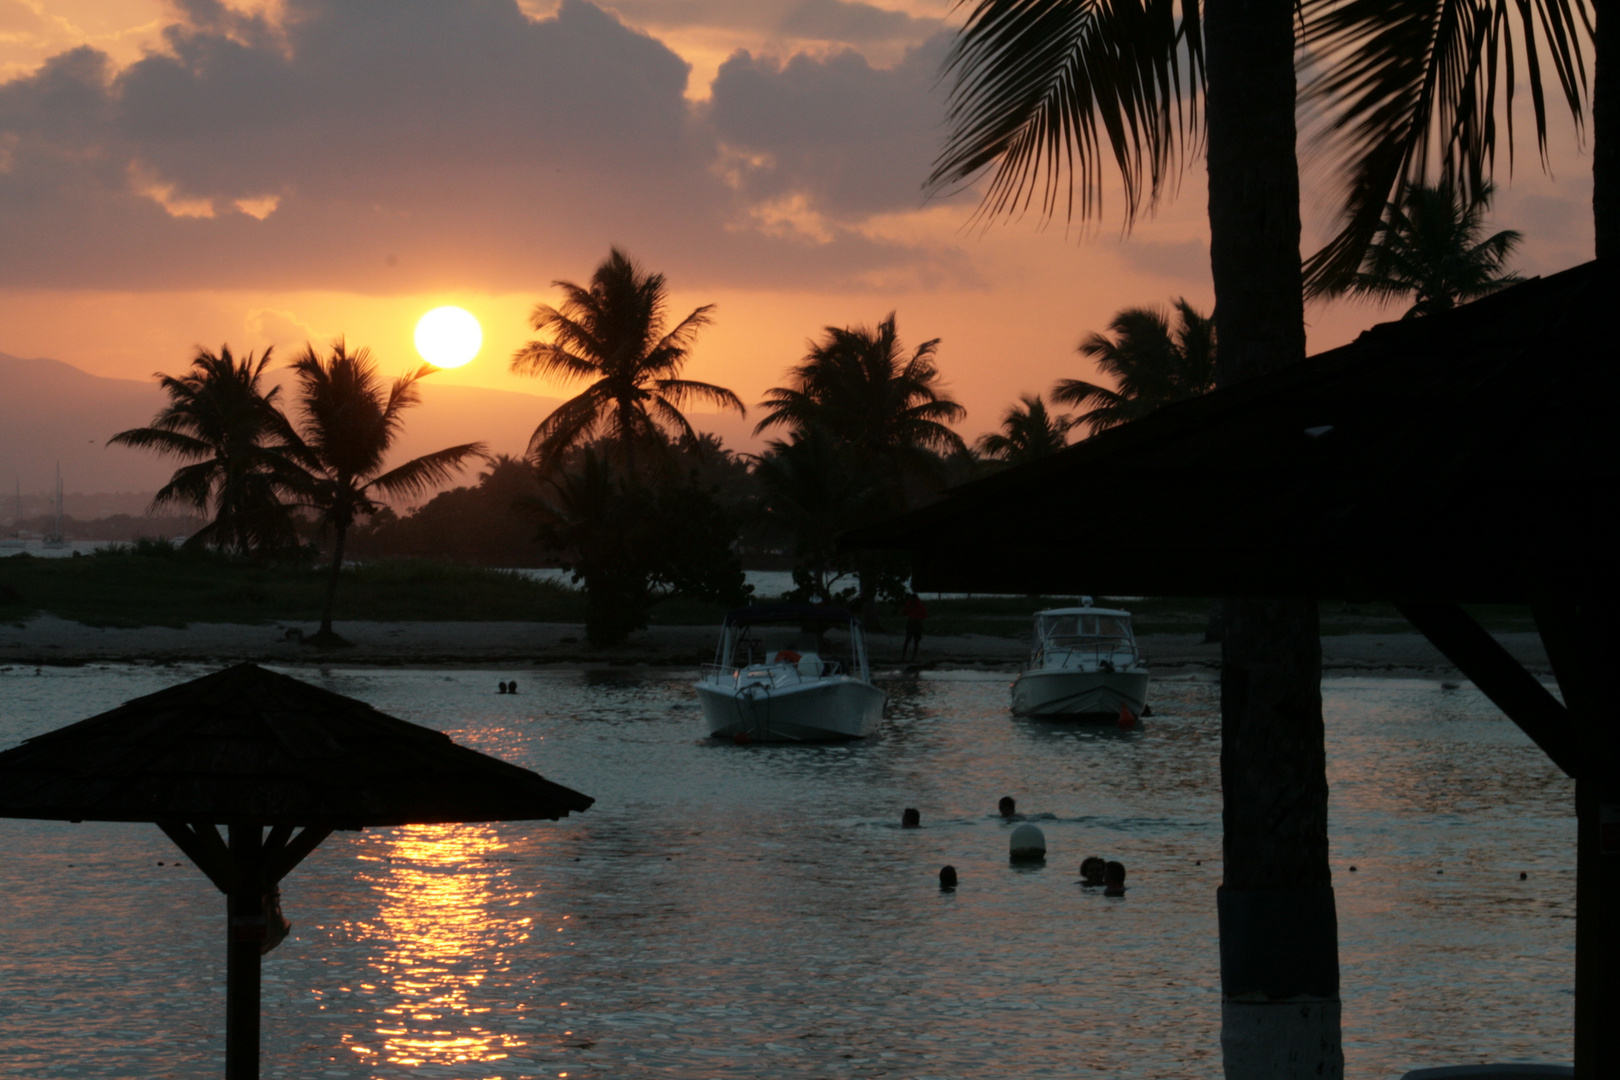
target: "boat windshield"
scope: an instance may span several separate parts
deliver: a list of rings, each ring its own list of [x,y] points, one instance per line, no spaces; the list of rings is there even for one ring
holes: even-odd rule
[[[1041,641],[1049,645],[1063,645],[1073,643],[1093,644],[1108,641],[1130,642],[1132,637],[1129,616],[1094,614],[1088,613],[1041,616],[1038,621],[1038,635]]]
[[[813,655],[822,660],[822,674],[865,673],[857,642],[853,641],[849,627],[834,624],[807,628],[775,625],[758,625],[741,628],[730,644],[729,655],[721,659],[721,664],[742,667],[778,663],[798,664],[803,657]]]

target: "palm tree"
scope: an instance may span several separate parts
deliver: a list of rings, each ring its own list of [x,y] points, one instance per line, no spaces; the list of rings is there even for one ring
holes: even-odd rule
[[[897,334],[896,314],[892,312],[875,327],[825,327],[822,341],[809,343],[809,353],[789,372],[791,386],[771,388],[762,407],[769,410],[755,428],[755,435],[780,425],[799,432],[818,426],[835,441],[847,445],[862,466],[882,463],[902,473],[926,470],[938,463],[931,451],[957,451],[964,446],[962,439],[946,425],[964,418],[967,410],[943,393],[935,360],[939,338],[923,342],[907,356]]]
[[[1483,218],[1494,191],[1488,182],[1477,189],[1473,202],[1464,203],[1456,190],[1438,185],[1409,187],[1403,192],[1401,205],[1389,204],[1380,233],[1365,253],[1360,271],[1328,291],[1384,301],[1410,297],[1415,301],[1403,317],[1410,318],[1452,308],[1523,280],[1519,273],[1506,271],[1503,265],[1521,239],[1519,232],[1506,229],[1485,238]]]
[[[272,357],[268,348],[256,360],[251,352],[237,360],[226,344],[216,353],[198,348],[190,372],[177,377],[161,373],[155,375],[170,401],[148,426],[114,434],[109,443],[146,449],[188,461],[152,499],[153,511],[170,504],[191,507],[203,513],[213,510],[213,521],[187,540],[190,546],[211,545],[247,554],[296,546],[297,540],[291,517],[281,500],[296,470],[285,454],[287,445],[297,441],[276,403],[280,387],[263,388],[262,376]]]
[[[1126,221],[1161,194],[1184,149],[1198,143],[1198,94],[1207,71],[1205,129],[1212,272],[1220,338],[1219,383],[1234,383],[1301,360],[1305,350],[1296,133],[1295,18],[1301,15],[1321,73],[1307,85],[1350,175],[1345,231],[1312,260],[1313,279],[1358,268],[1385,204],[1435,157],[1446,161],[1450,175],[1478,176],[1494,150],[1497,56],[1510,56],[1515,41],[1507,6],[1494,0],[1237,0],[1055,0],[977,0],[947,62],[956,81],[948,114],[953,129],[930,180],[937,189],[993,171],[980,210],[992,214],[1025,209],[1041,193],[1041,210],[1050,215],[1066,190],[1068,210],[1088,216],[1099,208],[1108,151],[1125,189]],[[1262,935],[1234,933],[1228,916],[1256,929],[1276,923],[1266,912],[1315,910],[1309,929],[1317,942],[1333,941],[1333,914],[1316,900],[1331,888],[1316,602],[1238,600],[1228,603],[1222,674],[1222,776],[1225,861],[1221,911],[1223,956],[1253,971],[1277,971],[1277,944]],[[1229,1076],[1342,1076],[1336,978],[1318,1000],[1281,1007],[1232,997],[1223,1003],[1223,1055]],[[1518,7],[1535,100],[1542,103],[1536,25],[1547,28],[1557,76],[1573,106],[1580,62],[1575,8],[1585,17],[1582,0],[1527,0]],[[1268,1071],[1270,1039],[1296,1048],[1285,1073]]]
[[[1127,308],[1116,314],[1109,327],[1114,338],[1092,332],[1077,349],[1115,380],[1115,389],[1079,379],[1062,379],[1051,392],[1054,402],[1091,409],[1075,419],[1086,424],[1093,433],[1136,419],[1163,405],[1205,393],[1214,388],[1216,368],[1214,324],[1181,298],[1174,303],[1179,322],[1172,328],[1169,313],[1155,308]]]
[[[1025,394],[1020,396],[1020,403],[1009,408],[1004,415],[1000,431],[985,434],[977,442],[980,451],[1007,464],[1019,464],[1051,455],[1067,445],[1068,431],[1079,422],[1077,418],[1051,415],[1041,396]]]
[[[317,643],[338,641],[332,629],[332,615],[348,530],[358,517],[373,514],[381,508],[375,497],[415,498],[453,476],[468,458],[485,456],[482,442],[454,446],[418,457],[384,472],[383,461],[402,431],[404,410],[419,403],[418,381],[436,369],[426,364],[384,386],[367,349],[350,352],[341,338],[324,359],[310,345],[292,366],[299,383],[300,418],[298,456],[306,472],[303,484],[306,505],[318,511],[322,524],[333,528],[335,535],[332,564]]]
[[[882,512],[885,502],[868,472],[854,463],[850,446],[839,442],[823,428],[813,425],[793,432],[788,440],[771,440],[768,452],[759,458],[753,473],[763,491],[761,511],[765,521],[792,537],[797,565],[794,578],[804,599],[834,600],[833,585],[853,569],[854,563],[839,556],[838,535]]]
[[[664,275],[647,273],[615,246],[584,288],[567,280],[552,282],[565,296],[560,309],[537,303],[531,315],[532,328],[550,339],[530,341],[513,356],[511,370],[527,375],[593,380],[585,391],[561,405],[537,427],[530,440],[529,455],[543,471],[552,471],[569,450],[604,435],[616,447],[627,476],[635,477],[638,450],[647,450],[662,458],[671,441],[696,436],[681,409],[693,401],[747,413],[742,401],[729,389],[680,377],[698,330],[709,323],[713,305],[700,306],[666,331],[667,290]]]
[[[893,311],[875,327],[825,327],[822,340],[810,342],[807,355],[789,371],[790,386],[771,388],[762,407],[770,410],[754,429],[756,434],[781,425],[795,435],[790,458],[796,481],[852,499],[847,511],[858,516],[838,518],[846,529],[909,503],[908,481],[937,480],[945,470],[939,452],[964,452],[964,440],[946,425],[964,418],[967,410],[943,393],[936,361],[938,338],[925,341],[908,354],[900,341]],[[898,588],[910,574],[900,572],[893,558],[865,551],[854,556],[853,568],[859,579],[860,605],[870,629],[875,623],[874,599],[880,589]],[[814,577],[830,566],[817,530],[828,524],[801,515],[797,539],[803,571]],[[811,468],[831,468],[841,475],[809,476]],[[817,580],[825,592],[824,574]]]

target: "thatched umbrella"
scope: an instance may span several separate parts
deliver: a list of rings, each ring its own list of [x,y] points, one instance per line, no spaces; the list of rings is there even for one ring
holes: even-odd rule
[[[258,1076],[260,951],[269,931],[265,899],[280,880],[334,830],[409,824],[551,819],[589,808],[593,799],[515,766],[455,744],[445,734],[382,714],[364,703],[246,663],[154,694],[30,740],[0,755],[0,817],[156,823],[228,898],[226,1077],[233,1080]]]

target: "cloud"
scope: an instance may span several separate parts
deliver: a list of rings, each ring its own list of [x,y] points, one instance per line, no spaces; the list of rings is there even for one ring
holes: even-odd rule
[[[785,37],[854,43],[920,39],[938,31],[942,24],[939,20],[915,18],[907,14],[849,0],[802,0],[787,12],[780,25]]]
[[[277,349],[286,360],[289,354],[298,350],[307,343],[323,343],[332,336],[320,332],[288,311],[265,308],[258,308],[249,312],[245,321],[245,328],[251,340],[262,346],[266,345]]]
[[[583,0],[564,0],[553,15],[531,19],[511,0],[285,0],[274,19],[209,0],[182,0],[158,50],[119,70],[104,53],[84,46],[55,56],[34,73],[0,84],[0,286],[95,288],[308,288],[387,293],[448,287],[530,288],[560,276],[582,277],[613,242],[688,283],[832,288],[950,257],[862,230],[861,215],[916,204],[917,169],[929,143],[935,103],[925,90],[936,52],[919,51],[891,72],[872,68],[852,52],[817,61],[736,61],[729,87],[770,93],[776,118],[730,96],[723,112],[686,101],[687,64],[661,42]],[[723,165],[734,146],[768,161],[731,183]],[[797,197],[805,213],[830,222],[818,231],[784,227]]]
[[[723,65],[714,84],[710,114],[721,142],[731,151],[735,165],[728,179],[750,198],[765,205],[797,199],[838,220],[858,219],[872,214],[920,207],[923,201],[922,188],[936,153],[944,116],[944,98],[936,77],[949,40],[943,33],[907,53],[893,69],[875,68],[859,53],[849,48],[821,58],[798,54],[785,61],[739,52]]]
[[[855,44],[896,41],[919,43],[943,27],[943,19],[916,16],[858,0],[613,0],[607,6],[634,25],[665,30],[699,29],[712,34],[734,34]]]

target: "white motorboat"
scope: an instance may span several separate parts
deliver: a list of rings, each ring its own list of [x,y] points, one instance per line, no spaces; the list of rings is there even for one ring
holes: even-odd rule
[[[872,733],[882,718],[886,695],[873,684],[860,621],[844,609],[822,605],[776,603],[755,605],[730,611],[724,621],[714,664],[706,665],[696,687],[711,737],[764,742],[794,742],[860,738]]]
[[[1035,614],[1033,649],[1030,664],[1012,685],[1012,711],[1019,716],[1114,720],[1127,710],[1133,720],[1143,715],[1146,704],[1148,672],[1133,633],[1129,611],[1092,607],[1090,597],[1083,597],[1081,607],[1049,609]]]

